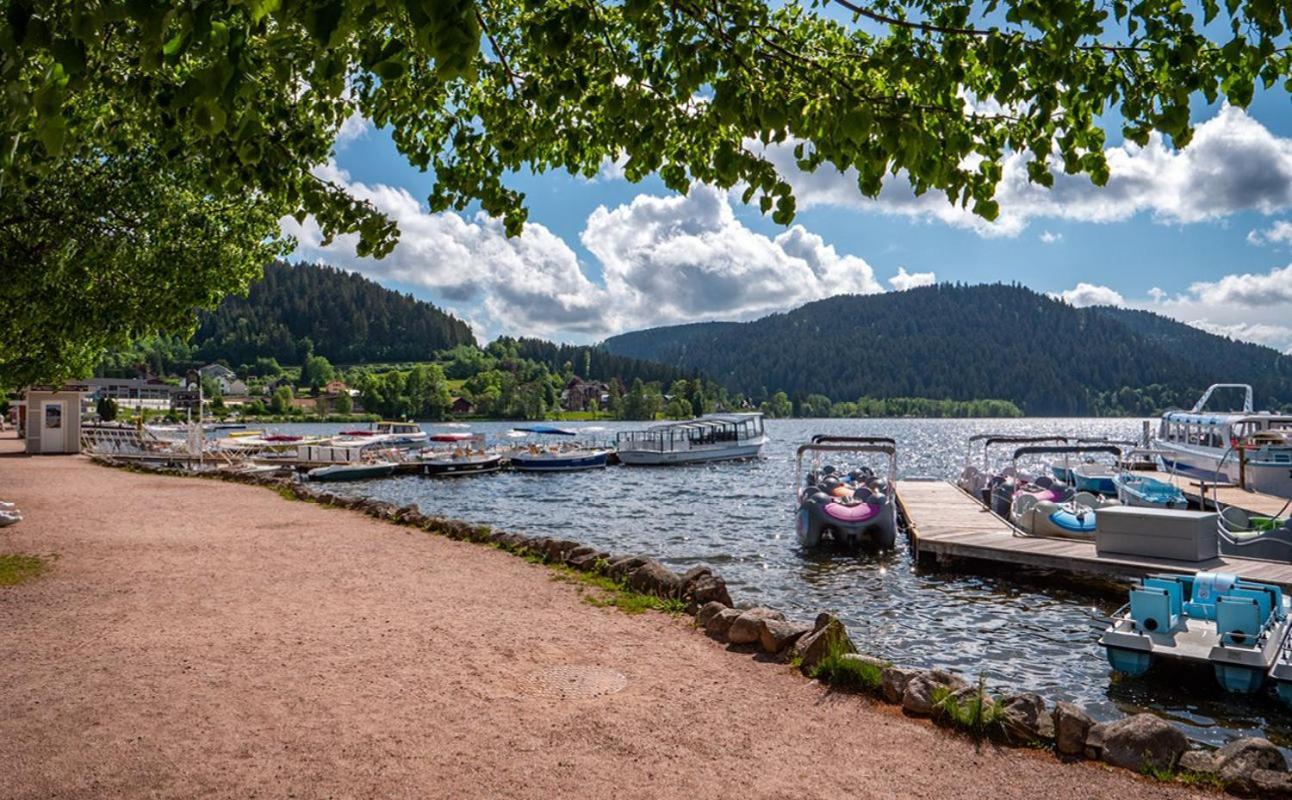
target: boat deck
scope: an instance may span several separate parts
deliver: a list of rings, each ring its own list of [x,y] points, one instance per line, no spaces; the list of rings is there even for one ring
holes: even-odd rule
[[[898,503],[907,522],[910,545],[917,558],[964,559],[1026,566],[1076,574],[1121,578],[1133,578],[1156,572],[1192,573],[1201,570],[1217,570],[1236,574],[1244,578],[1292,588],[1292,564],[1224,556],[1202,562],[1190,562],[1134,556],[1098,555],[1093,542],[1026,536],[952,484],[941,481],[905,481],[898,483]]]
[[[1209,510],[1214,510],[1217,499],[1222,506],[1233,506],[1253,514],[1269,516],[1284,515],[1292,509],[1288,499],[1243,489],[1233,484],[1218,484],[1189,479],[1183,479],[1161,471],[1144,471],[1136,473],[1168,483],[1176,483],[1191,502]]]

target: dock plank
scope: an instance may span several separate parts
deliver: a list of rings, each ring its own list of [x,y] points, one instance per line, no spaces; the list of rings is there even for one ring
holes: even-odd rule
[[[1071,573],[1129,578],[1153,572],[1173,572],[1190,573],[1202,570],[1220,570],[1237,574],[1244,578],[1292,588],[1292,564],[1224,556],[1204,562],[1189,562],[1096,552],[1094,541],[1026,536],[952,484],[940,481],[906,481],[898,483],[898,500],[909,523],[913,549],[916,553],[1027,566]],[[1234,489],[1247,500],[1287,502],[1266,496]],[[1256,508],[1240,505],[1247,510],[1263,513]]]

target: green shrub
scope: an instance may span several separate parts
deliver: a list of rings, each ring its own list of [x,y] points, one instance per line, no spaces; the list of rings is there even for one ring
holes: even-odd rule
[[[827,652],[811,670],[811,677],[815,678],[835,687],[872,693],[878,692],[882,685],[882,671],[888,664],[880,665],[855,658],[841,636],[830,640]]]
[[[980,676],[976,693],[958,698],[955,691],[945,686],[935,687],[932,697],[936,718],[969,733],[976,740],[1003,733],[1003,709],[986,691],[984,678]]]

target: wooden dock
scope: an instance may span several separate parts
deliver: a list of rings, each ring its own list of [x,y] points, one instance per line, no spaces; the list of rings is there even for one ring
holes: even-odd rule
[[[941,481],[905,481],[898,483],[899,504],[907,523],[911,547],[916,557],[943,560],[961,559],[1019,565],[1076,574],[1120,578],[1133,578],[1156,572],[1192,573],[1202,570],[1217,570],[1292,589],[1292,564],[1224,556],[1203,562],[1189,562],[1133,556],[1098,555],[1093,542],[1026,536],[954,485]]]
[[[1217,500],[1221,507],[1233,506],[1253,514],[1268,516],[1283,516],[1292,510],[1288,499],[1246,490],[1232,484],[1208,483],[1172,475],[1161,471],[1145,471],[1136,473],[1168,483],[1175,483],[1192,503],[1206,510],[1216,510]]]

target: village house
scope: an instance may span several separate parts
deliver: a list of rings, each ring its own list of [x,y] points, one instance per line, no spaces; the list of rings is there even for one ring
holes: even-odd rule
[[[585,411],[589,409],[594,400],[599,408],[604,408],[609,389],[608,384],[584,380],[575,375],[567,383],[561,394],[561,404],[564,409],[570,411]]]

